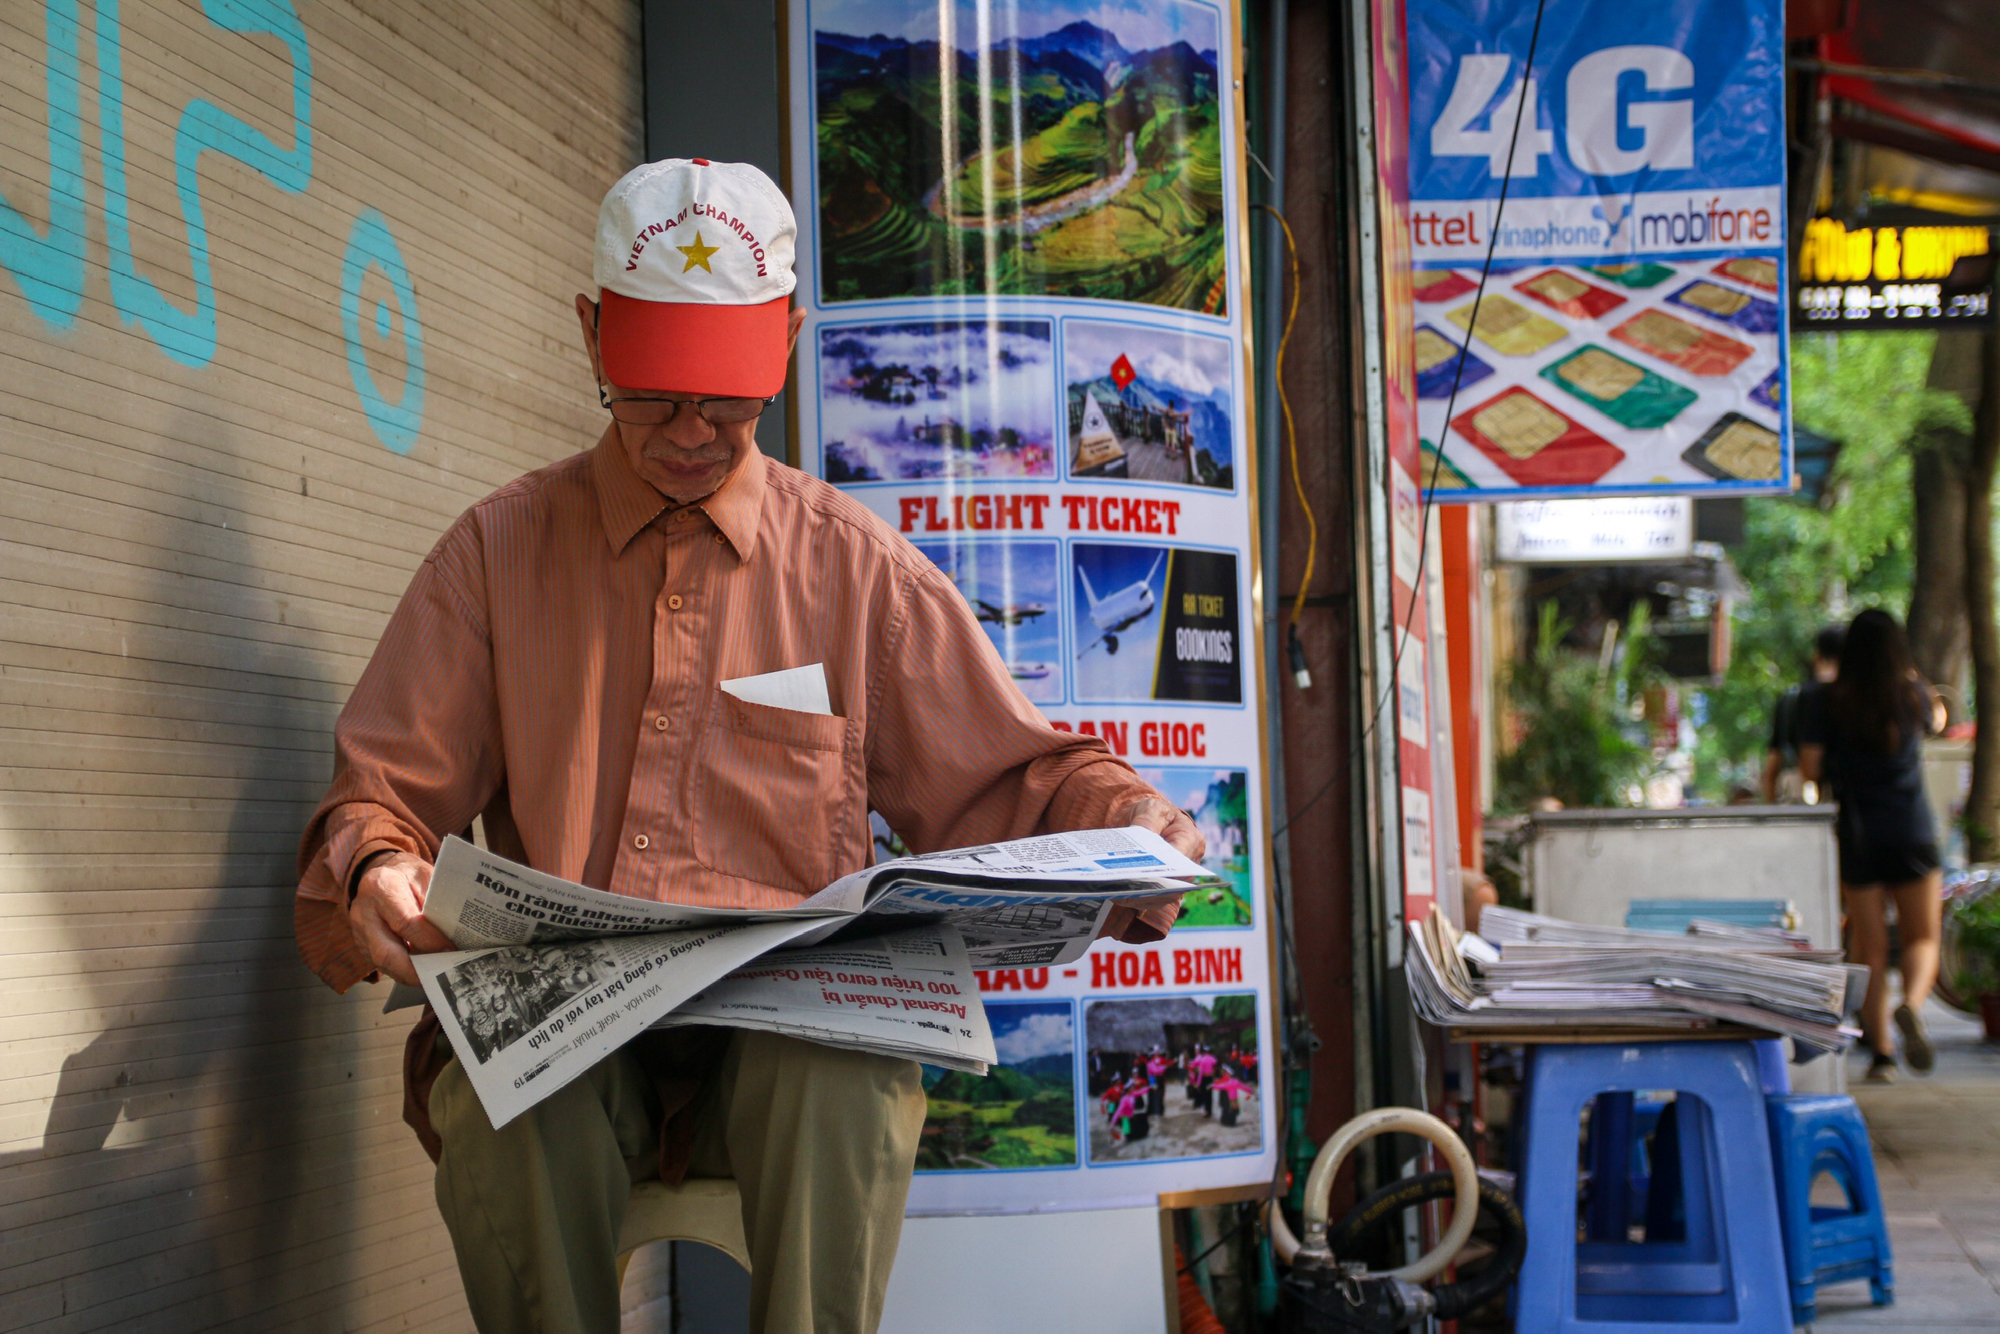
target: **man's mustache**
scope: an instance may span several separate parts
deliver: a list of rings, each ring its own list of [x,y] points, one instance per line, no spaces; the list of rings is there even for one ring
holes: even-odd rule
[[[727,462],[731,456],[731,451],[726,448],[719,451],[707,450],[685,450],[670,446],[647,446],[642,451],[643,457],[684,467],[696,464],[709,464]]]

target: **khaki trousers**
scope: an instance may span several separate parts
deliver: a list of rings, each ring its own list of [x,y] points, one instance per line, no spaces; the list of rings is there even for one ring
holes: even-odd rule
[[[897,1246],[925,1108],[918,1064],[766,1034],[739,1031],[698,1106],[690,1177],[736,1179],[752,1263],[751,1328],[766,1334],[874,1334]],[[632,1183],[658,1171],[658,1100],[635,1058],[620,1052],[496,1132],[456,1060],[443,1069],[432,1089],[429,1115],[444,1144],[436,1174],[436,1198],[453,1240],[471,1311],[482,1334],[616,1334],[620,1323],[616,1247]]]

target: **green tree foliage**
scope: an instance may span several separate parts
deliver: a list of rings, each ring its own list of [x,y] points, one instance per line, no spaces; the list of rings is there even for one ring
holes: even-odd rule
[[[1731,666],[1722,684],[1708,693],[1696,764],[1696,788],[1705,795],[1718,798],[1737,782],[1752,782],[1768,740],[1772,705],[1785,687],[1804,678],[1814,635],[1824,623],[1876,605],[1902,616],[1907,608],[1911,576],[1910,533],[1912,506],[1909,453],[1913,439],[1939,424],[1970,430],[1970,411],[1959,397],[1925,386],[1935,335],[1913,331],[1802,335],[1791,340],[1794,422],[1842,444],[1832,475],[1818,508],[1795,499],[1751,499],[1746,504],[1746,540],[1732,555],[1748,594],[1733,607]]]
[[[1256,1000],[1255,995],[1243,994],[1229,994],[1215,997],[1209,1004],[1210,1012],[1217,1023],[1254,1020]]]
[[[1521,740],[1498,761],[1495,806],[1500,811],[1524,811],[1540,798],[1553,796],[1570,808],[1599,808],[1628,804],[1627,793],[1644,775],[1651,759],[1646,747],[1628,735],[1621,714],[1623,674],[1603,670],[1595,656],[1563,646],[1568,627],[1552,602],[1542,605],[1535,646],[1528,658],[1508,666],[1502,685],[1519,730]],[[1640,627],[1623,659],[1637,671],[1647,674],[1650,636]]]

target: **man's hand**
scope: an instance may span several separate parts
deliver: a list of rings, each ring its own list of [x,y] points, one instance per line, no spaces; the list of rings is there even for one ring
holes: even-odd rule
[[[350,930],[378,969],[396,981],[414,986],[420,984],[410,955],[453,950],[450,940],[421,915],[433,869],[431,864],[411,854],[396,851],[373,862],[363,873],[349,910]]]
[[[1205,839],[1186,812],[1157,796],[1131,798],[1111,812],[1110,821],[1112,827],[1138,825],[1157,833],[1171,846],[1193,861],[1201,862],[1206,852]]]

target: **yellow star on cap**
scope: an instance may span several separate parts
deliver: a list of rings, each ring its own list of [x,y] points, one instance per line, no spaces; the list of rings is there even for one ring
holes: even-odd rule
[[[687,258],[683,272],[687,272],[698,266],[709,272],[713,272],[708,258],[720,248],[704,245],[699,229],[692,245],[674,247]]]

